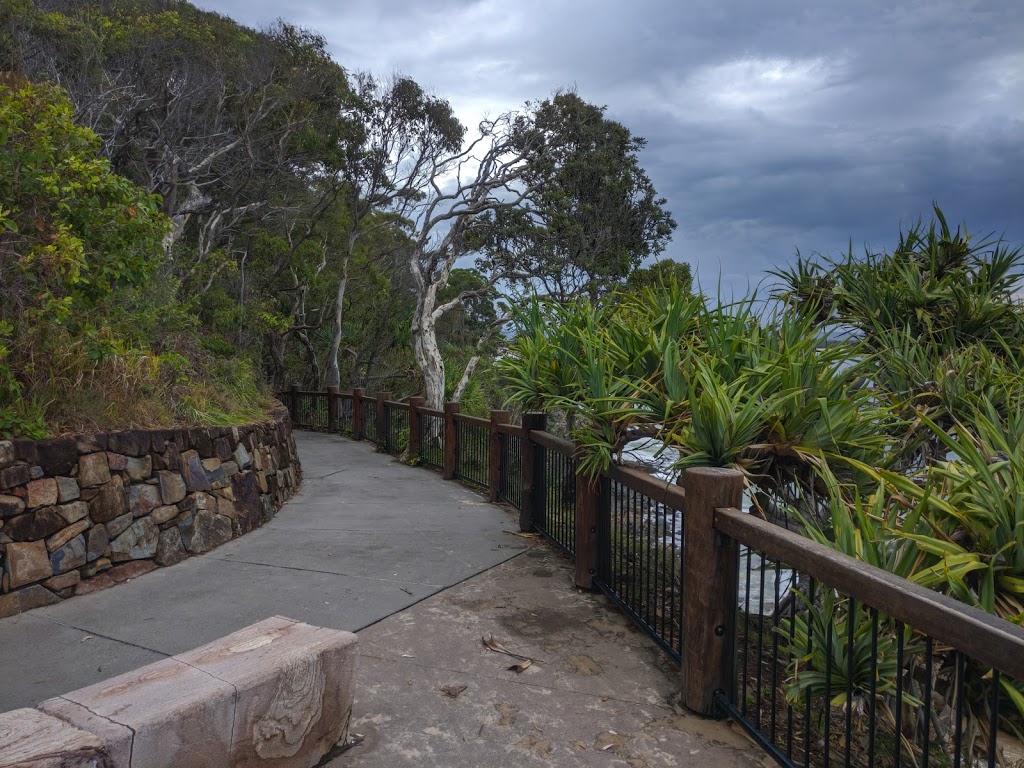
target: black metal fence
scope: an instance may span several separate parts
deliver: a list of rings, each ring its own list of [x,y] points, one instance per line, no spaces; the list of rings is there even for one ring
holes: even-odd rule
[[[376,416],[377,412],[377,404],[375,400],[361,400],[362,416],[361,422],[362,428],[362,432],[361,437],[377,444],[383,448],[382,437],[378,432]]]
[[[444,468],[444,415],[440,412],[431,412],[424,410],[419,413],[418,421],[419,425],[419,460],[421,464],[439,470]]]
[[[410,413],[408,407],[395,403],[385,403],[385,416],[387,423],[387,432],[383,440],[387,452],[398,455],[402,454],[409,450],[410,442]]]
[[[682,512],[664,505],[644,493],[610,477],[603,477],[601,502],[604,507],[598,515],[598,565],[595,583],[661,645],[677,662],[681,655],[682,634],[680,630],[682,582]]]
[[[576,510],[576,481],[575,464],[572,456],[549,447],[540,447],[544,457],[543,462],[544,470],[540,478],[542,489],[536,494],[543,502],[542,509],[536,510],[535,526],[547,537],[570,555],[575,554],[576,546],[575,514]]]
[[[325,392],[297,392],[293,394],[297,401],[292,411],[297,415],[297,424],[300,428],[319,431],[328,429],[328,398]]]
[[[489,479],[490,425],[485,421],[462,416],[456,416],[457,448],[455,476],[468,484],[482,488],[489,488]]]
[[[888,768],[903,766],[1019,766],[1024,756],[1007,754],[1005,742],[1017,740],[1009,733],[1021,727],[1024,686],[959,649],[882,612],[868,601],[859,600],[760,551],[743,549],[740,558],[735,692],[718,696],[719,706],[748,730],[783,766],[844,766]]]
[[[499,483],[497,493],[498,499],[520,510],[522,509],[522,440],[518,434],[499,433],[500,456],[499,463]]]

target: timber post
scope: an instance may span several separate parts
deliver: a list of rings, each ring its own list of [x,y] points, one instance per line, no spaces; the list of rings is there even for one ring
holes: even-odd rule
[[[544,431],[546,427],[546,414],[542,412],[528,412],[523,415],[522,421],[523,435],[521,445],[521,472],[522,484],[520,522],[520,530],[525,532],[534,531],[534,522],[544,514],[544,447],[532,442],[531,431]]]
[[[386,453],[390,452],[391,445],[390,422],[386,401],[391,400],[391,393],[386,391],[376,393],[375,422],[375,429],[378,448]]]
[[[335,386],[327,386],[328,408],[328,431],[336,434],[339,430],[339,406],[340,402],[339,391],[339,387]]]
[[[489,442],[488,451],[488,498],[491,503],[498,501],[501,479],[502,458],[501,454],[502,440],[498,428],[498,424],[507,424],[510,420],[510,412],[503,410],[491,410],[490,415]]]
[[[364,389],[360,388],[353,388],[352,392],[353,410],[353,438],[356,440],[362,440],[364,427],[363,422],[363,413],[362,402]]]
[[[722,693],[731,701],[736,701],[735,661],[739,547],[738,542],[717,532],[714,527],[715,508],[741,508],[743,496],[743,475],[734,469],[699,467],[686,470],[683,479],[685,497],[682,566],[682,701],[687,708],[702,715],[718,715],[714,696]]]
[[[298,426],[299,385],[292,383],[290,390],[290,400],[289,407],[291,420],[294,427]]]
[[[423,407],[425,400],[423,397],[413,396],[408,398],[409,408],[409,462],[417,462],[420,455],[420,437],[421,433],[419,409]]]
[[[443,462],[442,479],[454,479],[457,471],[458,461],[458,430],[455,416],[460,412],[460,402],[451,402],[444,405],[443,427],[444,431]]]
[[[576,499],[575,506],[575,585],[583,589],[592,589],[598,566],[598,516],[601,490],[602,486],[600,477],[590,478],[580,471],[578,456],[575,460]]]

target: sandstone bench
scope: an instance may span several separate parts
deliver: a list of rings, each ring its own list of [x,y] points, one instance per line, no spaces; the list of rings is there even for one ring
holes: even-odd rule
[[[24,709],[0,714],[0,768],[243,768],[259,766],[278,768],[312,768],[337,744],[347,739],[351,708],[356,636],[349,632],[320,628],[281,617],[272,617],[200,648],[44,702],[36,710]]]

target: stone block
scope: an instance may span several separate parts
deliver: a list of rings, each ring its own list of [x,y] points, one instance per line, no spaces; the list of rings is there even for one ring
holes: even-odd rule
[[[37,709],[68,723],[76,723],[78,727],[97,737],[103,742],[109,756],[111,768],[131,765],[131,742],[129,729],[93,714],[79,704],[58,697],[41,703]]]
[[[0,441],[0,469],[4,469],[13,464],[16,460],[16,456],[14,446],[11,441],[3,440],[5,441]]]
[[[31,439],[16,439],[11,442],[13,442],[16,460],[22,462],[33,465],[38,464],[38,442]]]
[[[107,558],[95,561],[97,566],[102,565],[106,568],[102,572],[98,572],[90,577],[88,573],[88,567],[83,569],[84,580],[75,587],[75,595],[81,595],[107,588],[130,580],[156,569],[157,565],[151,560],[141,560],[125,562],[113,567]]]
[[[171,566],[189,557],[182,540],[179,528],[174,526],[160,532],[155,560],[159,566]]]
[[[186,485],[189,491],[193,492],[200,491],[207,491],[211,490],[211,486],[201,459],[199,453],[194,450],[184,452],[181,456],[182,462],[182,473]]]
[[[27,505],[30,509],[35,508],[55,505],[58,501],[58,492],[57,483],[54,478],[44,478],[30,481],[27,486]]]
[[[87,503],[83,501],[76,501],[68,504],[62,504],[56,508],[57,513],[69,524],[79,521],[88,516],[89,512],[89,507]]]
[[[189,541],[185,541],[185,545],[191,554],[199,554],[207,552],[231,540],[233,533],[231,520],[207,508],[196,513],[192,524],[193,530]],[[184,531],[181,539],[185,540]]]
[[[16,496],[8,495],[0,495],[0,520],[2,520],[22,514],[26,506],[24,500]]]
[[[171,520],[177,516],[179,512],[176,506],[170,505],[156,507],[150,515],[154,523],[161,525]]]
[[[45,473],[42,467],[37,465],[38,466],[30,466],[30,476],[32,480],[36,480],[40,479],[44,477]]]
[[[64,720],[34,709],[19,709],[0,714],[0,768],[114,768],[104,742],[93,733],[75,726]]]
[[[82,567],[79,571],[84,579],[90,579],[90,583],[96,575],[111,569],[112,565],[109,559],[104,557],[100,557]],[[77,588],[75,593],[78,593]]]
[[[111,552],[109,556],[112,562],[143,559],[152,557],[156,554],[159,535],[159,530],[150,518],[144,517],[137,520],[110,544]]]
[[[5,568],[9,578],[9,586],[12,590],[18,587],[48,578],[54,574],[48,553],[44,541],[29,542],[8,544],[6,548]]]
[[[115,538],[125,531],[132,523],[134,518],[129,512],[107,523],[106,528],[108,534],[111,539]]]
[[[66,520],[52,507],[45,507],[8,519],[4,524],[3,530],[13,541],[36,541],[52,535],[66,526]]]
[[[159,485],[162,499],[165,504],[174,504],[184,499],[187,492],[185,482],[179,473],[168,471],[161,471],[158,473],[159,481]]]
[[[108,451],[106,455],[110,471],[126,471],[128,464],[128,457],[122,454],[114,453]]]
[[[52,552],[62,547],[73,539],[86,531],[91,526],[88,520],[82,519],[58,532],[46,539],[46,545],[48,550]]]
[[[107,437],[106,433],[100,433],[98,434],[79,434],[75,436],[76,444],[76,449],[79,455],[98,452],[106,450],[107,444]]]
[[[147,455],[139,458],[133,457],[128,459],[126,469],[127,472],[132,481],[139,482],[146,480],[152,475],[152,460],[151,456]]]
[[[45,587],[54,591],[60,591],[76,586],[81,580],[81,575],[77,569],[69,572],[52,577],[41,583]]]
[[[28,483],[31,479],[30,467],[26,464],[16,464],[0,471],[0,489],[4,490]]]
[[[140,517],[147,515],[162,504],[160,492],[158,487],[151,485],[132,485],[129,491],[129,508],[134,517]]]
[[[115,476],[106,484],[101,487],[99,492],[89,503],[91,516],[94,522],[108,522],[128,512],[122,480],[120,476]]]
[[[87,564],[85,535],[79,535],[60,548],[54,551],[50,556],[50,560],[54,574],[64,573]]]
[[[68,475],[78,463],[78,452],[75,439],[70,437],[62,437],[38,442],[36,462],[43,468],[45,474],[49,476]]]
[[[222,465],[225,478],[229,479],[239,473],[240,469],[237,463],[233,461],[224,461]]]
[[[232,453],[231,442],[228,437],[223,436],[217,438],[214,442],[214,455],[222,462],[229,460]]]
[[[81,487],[88,487],[101,485],[110,481],[110,475],[107,454],[103,452],[97,452],[80,456],[78,481]]]
[[[111,753],[131,755],[131,765],[149,768],[169,768],[188,765],[197,768],[228,768],[231,745],[231,730],[235,715],[234,690],[231,685],[175,659],[165,659],[137,670],[59,697],[108,722],[103,731]],[[97,725],[78,719],[74,710],[62,709],[62,715],[69,717],[71,724],[84,728]],[[43,710],[56,709],[52,699],[40,705]],[[114,768],[130,768],[118,763]]]
[[[339,741],[346,738],[353,698],[352,683],[356,654],[356,636],[350,632],[320,628],[281,617],[273,617],[174,658],[230,684],[237,693],[233,722],[230,764],[234,766],[272,765],[276,768],[296,768],[314,765]]]
[[[238,443],[233,454],[234,462],[242,469],[249,469],[253,463],[250,455],[246,448],[242,443]]]
[[[89,529],[86,534],[86,559],[89,564],[101,557],[109,544],[110,538],[107,527],[103,525],[96,525]]]
[[[58,501],[62,503],[70,502],[80,498],[80,489],[77,480],[71,477],[57,477],[56,479],[58,494]]]
[[[108,433],[108,450],[112,452],[135,457],[143,456],[149,452],[151,441],[149,433],[145,431],[135,430],[125,430]]]
[[[21,589],[0,595],[0,619],[15,615],[36,608],[55,604],[61,602],[60,598],[38,584],[32,584]]]

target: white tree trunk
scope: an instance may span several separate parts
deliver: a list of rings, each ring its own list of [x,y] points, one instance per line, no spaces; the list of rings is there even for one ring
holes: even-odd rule
[[[462,397],[474,373],[480,359],[480,354],[474,354],[467,364],[455,390],[452,397],[452,402],[461,402]]]
[[[343,303],[347,287],[349,260],[349,255],[343,260],[342,275],[338,285],[335,307],[335,321],[334,334],[328,362],[327,386],[340,387],[340,375],[339,356],[343,327]]]
[[[418,366],[423,376],[425,404],[427,408],[440,410],[444,408],[445,366],[437,342],[435,321],[433,315],[432,302],[419,301],[412,326],[414,354]]]

